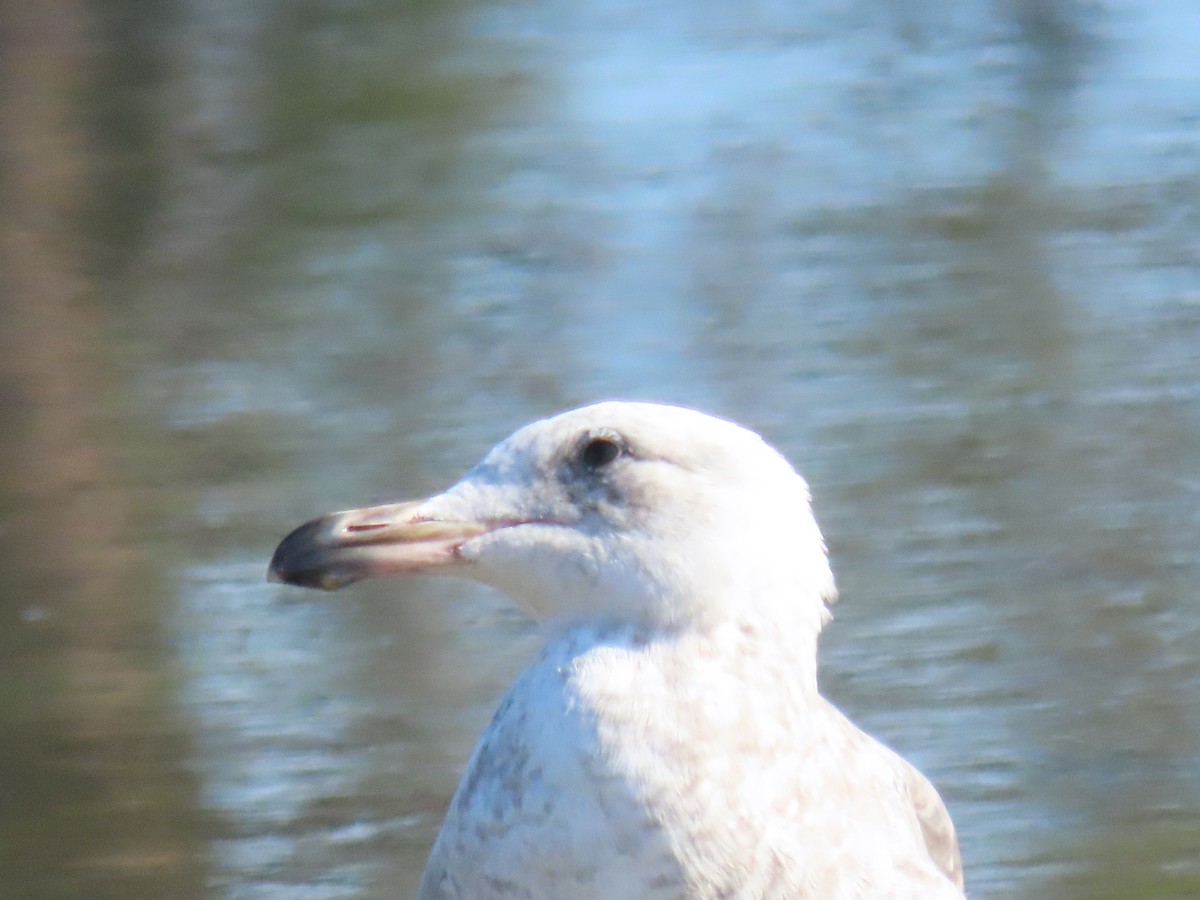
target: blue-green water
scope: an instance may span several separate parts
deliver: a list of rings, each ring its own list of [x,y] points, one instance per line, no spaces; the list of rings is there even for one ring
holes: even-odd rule
[[[495,2],[229,3],[128,0],[119,4],[38,4],[3,14],[4,279],[0,308],[0,708],[0,897],[342,898],[408,896],[475,735],[537,639],[529,623],[493,593],[450,581],[406,581],[317,596],[265,583],[265,564],[279,536],[315,513],[439,488],[520,423],[582,402],[616,395],[688,403],[752,425],[788,454],[812,484],[843,595],[822,645],[822,683],[839,705],[931,775],[956,818],[972,897],[1200,897],[1200,69],[1195,64],[1200,15],[1190,2],[743,3]]]

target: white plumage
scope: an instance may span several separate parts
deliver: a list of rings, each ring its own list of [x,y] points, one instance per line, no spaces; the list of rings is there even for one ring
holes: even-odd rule
[[[962,898],[961,870],[953,826],[934,788],[913,766],[850,724],[816,689],[817,638],[834,595],[833,580],[804,482],[781,456],[748,430],[685,408],[608,401],[531,424],[501,443],[455,486],[428,500],[333,514],[300,527],[279,546],[271,574],[282,581],[329,588],[383,572],[444,571],[495,585],[546,625],[544,649],[509,689],[471,758],[431,854],[419,898],[436,898],[927,898]]]

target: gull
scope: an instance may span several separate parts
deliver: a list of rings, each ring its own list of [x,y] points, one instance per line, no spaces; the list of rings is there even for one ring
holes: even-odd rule
[[[455,485],[429,499],[338,512],[304,523],[281,542],[269,566],[272,580],[329,590],[380,574],[440,572],[469,578],[504,591],[544,626],[540,655],[514,681],[474,749],[431,852],[418,896],[422,900],[765,898],[963,898],[961,862],[952,822],[935,788],[915,767],[856,727],[817,691],[817,640],[837,591],[806,483],[781,455],[751,430],[688,408],[609,400],[532,423],[500,443]]]

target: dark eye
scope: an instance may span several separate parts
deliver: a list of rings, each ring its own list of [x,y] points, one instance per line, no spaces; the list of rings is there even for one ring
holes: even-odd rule
[[[579,458],[582,465],[586,468],[592,470],[599,470],[610,464],[621,455],[623,447],[617,438],[609,436],[594,436],[584,442],[581,449]]]

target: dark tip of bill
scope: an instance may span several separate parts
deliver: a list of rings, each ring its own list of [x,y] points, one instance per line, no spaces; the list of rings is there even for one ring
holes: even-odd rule
[[[325,531],[325,520],[315,519],[296,528],[283,539],[275,550],[268,567],[268,580],[302,587],[329,590],[343,585],[348,582],[334,573],[322,558],[326,551],[322,537]]]

